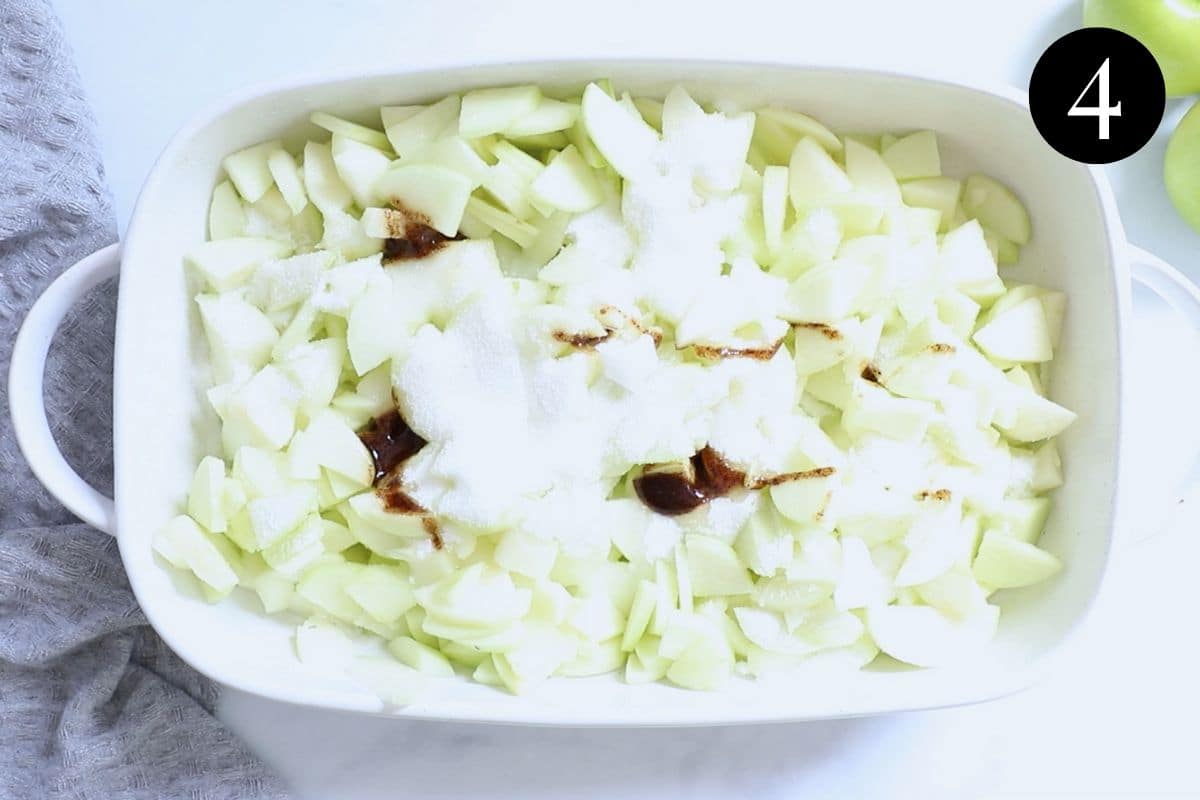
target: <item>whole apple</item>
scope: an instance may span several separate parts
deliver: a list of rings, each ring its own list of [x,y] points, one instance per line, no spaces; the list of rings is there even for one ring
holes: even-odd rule
[[[1181,215],[1191,226],[1200,231],[1200,102],[1190,109],[1174,132],[1169,142],[1164,163],[1164,176],[1167,189],[1173,203]]]
[[[1161,67],[1169,96],[1179,96],[1200,92],[1200,0],[1084,0],[1084,22],[1086,26],[1115,28],[1131,35],[1140,40],[1153,54]]]

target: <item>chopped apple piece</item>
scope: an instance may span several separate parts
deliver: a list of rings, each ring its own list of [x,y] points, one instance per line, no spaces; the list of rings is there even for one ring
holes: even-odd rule
[[[509,125],[503,132],[510,137],[526,137],[566,130],[573,126],[579,115],[581,107],[577,104],[543,97],[535,109]]]
[[[831,153],[839,153],[842,149],[842,143],[835,134],[817,120],[807,115],[792,110],[772,107],[758,109],[757,115],[763,119],[768,120],[796,133],[802,138],[807,137],[812,139],[823,148]]]
[[[911,133],[891,143],[882,149],[882,156],[898,180],[903,181],[941,177],[941,163],[936,135],[933,131],[925,130]]]
[[[538,229],[532,225],[516,218],[504,211],[476,197],[471,197],[466,204],[466,215],[476,222],[494,230],[522,247],[532,246],[538,235]]]
[[[190,517],[178,516],[171,520],[156,539],[155,548],[170,561],[191,570],[204,585],[221,596],[229,593],[237,584],[236,562],[231,559],[235,552],[225,547],[220,537],[206,532]]]
[[[592,168],[588,166],[576,148],[569,146],[555,155],[553,159],[531,184],[530,189],[533,199],[550,207],[574,213],[586,212],[604,201],[604,192]]]
[[[381,109],[381,116],[387,136],[392,148],[401,159],[408,159],[431,144],[446,137],[449,132],[457,132],[461,101],[457,95],[451,95],[429,106],[385,107]]]
[[[806,136],[797,143],[789,162],[789,196],[798,213],[822,205],[827,205],[832,198],[850,192],[854,186],[848,176],[816,140]]]
[[[437,650],[410,637],[405,636],[391,640],[388,644],[388,650],[400,661],[409,667],[422,673],[435,677],[453,677],[455,673],[453,667],[447,657]]]
[[[1028,213],[1012,190],[990,177],[976,174],[968,177],[965,181],[962,198],[963,209],[967,216],[978,220],[982,224],[1018,245],[1027,245],[1031,236],[1031,225]]]
[[[1050,336],[1042,304],[1037,297],[1026,300],[994,317],[974,334],[973,340],[989,356],[1008,361],[1028,363],[1049,361],[1053,355]]]
[[[900,188],[894,175],[886,162],[876,151],[851,140],[846,142],[844,155],[846,175],[856,190],[878,197],[885,204],[899,204],[901,200]]]
[[[955,217],[963,187],[962,181],[947,177],[931,177],[904,181],[900,186],[903,201],[910,206],[936,209],[940,215],[939,232],[945,232],[949,230]]]
[[[208,225],[209,239],[213,241],[243,236],[246,224],[246,213],[233,183],[227,180],[222,182],[214,189],[209,209]]]
[[[986,245],[982,229],[977,222],[972,220],[952,230],[944,236],[939,251],[938,265],[941,272],[961,291],[973,300],[984,302],[992,300],[1004,293],[1004,286],[998,275],[995,261]]]
[[[771,498],[779,512],[794,522],[810,525],[818,523],[824,515],[830,504],[833,492],[839,480],[835,472],[822,470],[771,486],[769,490]]]
[[[692,594],[696,597],[709,597],[717,595],[736,595],[749,593],[753,587],[749,573],[731,546],[710,536],[693,534],[688,536],[685,543],[686,559]]]
[[[221,459],[207,455],[199,464],[192,480],[188,495],[188,514],[206,529],[214,533],[222,533],[227,527],[224,502],[225,474],[225,464]]]
[[[332,138],[331,147],[332,157],[338,173],[359,206],[365,208],[379,204],[381,199],[376,189],[381,178],[391,165],[391,158],[376,148],[349,137],[336,134]]]
[[[1011,400],[1006,403],[1003,414],[996,419],[995,424],[1008,438],[1020,442],[1037,442],[1057,435],[1067,428],[1078,417],[1075,413],[1029,390],[1014,389]]]
[[[471,181],[474,190],[488,179],[491,168],[465,140],[457,136],[441,137],[414,149],[410,157],[405,158],[403,163],[429,164],[449,169],[462,175]]]
[[[293,214],[299,214],[309,202],[304,187],[300,170],[291,154],[281,147],[270,153],[267,160],[268,168],[281,195],[291,210]]]
[[[995,588],[1019,588],[1042,582],[1060,571],[1062,567],[1061,561],[1053,555],[1032,544],[1015,537],[992,531],[985,533],[972,567],[973,573],[980,583]]]
[[[304,148],[303,169],[304,183],[310,200],[322,213],[327,215],[333,212],[342,212],[353,203],[352,194],[339,175],[333,158],[331,146],[309,141]]]
[[[270,154],[281,147],[279,140],[271,140],[236,152],[226,157],[221,164],[240,195],[248,202],[253,203],[260,199],[275,183],[268,165],[268,159]]]
[[[632,114],[595,84],[590,84],[584,91],[580,119],[588,136],[595,147],[609,164],[623,177],[633,180],[646,175],[653,169],[652,160],[659,143],[659,134],[639,117]]]
[[[762,210],[764,238],[768,252],[775,256],[781,250],[787,211],[789,185],[788,168],[781,166],[767,166],[763,172],[762,181]]]
[[[446,236],[452,237],[456,234],[473,187],[470,180],[458,173],[445,168],[431,165],[418,164],[393,167],[381,176],[375,188],[378,193],[389,200],[426,217],[431,227]]]
[[[459,124],[459,135],[469,139],[502,132],[534,112],[542,101],[541,91],[535,86],[521,86],[483,89],[468,92],[462,97]]]
[[[310,115],[310,122],[328,131],[335,136],[347,138],[379,150],[386,150],[390,147],[388,138],[384,133],[377,130],[318,110]]]
[[[868,630],[881,650],[896,659],[917,666],[934,667],[948,665],[968,658],[978,653],[991,638],[996,627],[999,614],[998,607],[988,605],[966,620],[953,620],[933,607],[889,605],[869,609],[866,616]]]
[[[292,248],[286,244],[272,239],[236,237],[202,243],[193,248],[186,256],[187,261],[215,291],[222,292],[237,288],[244,283],[261,263],[269,259],[280,258],[290,254]]]
[[[279,335],[269,319],[257,308],[245,301],[235,291],[218,295],[198,295],[196,299],[209,345],[215,379],[220,383],[248,377],[267,363]]]

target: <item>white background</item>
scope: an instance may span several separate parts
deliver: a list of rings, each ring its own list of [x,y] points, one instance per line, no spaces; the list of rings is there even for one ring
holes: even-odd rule
[[[1139,291],[1133,345],[1134,499],[1104,592],[1052,678],[1018,696],[970,708],[828,723],[699,730],[582,731],[469,726],[364,718],[306,710],[227,691],[220,714],[306,798],[622,797],[684,798],[1110,796],[1200,793],[1196,746],[1200,701],[1196,613],[1200,507],[1174,488],[1196,450],[1197,340],[1188,329]],[[1080,24],[1079,2],[1059,0],[823,0],[680,2],[609,0],[604,3],[427,0],[204,0],[56,0],[101,128],[106,166],[123,229],[143,178],[170,135],[199,107],[250,84],[300,73],[574,55],[687,55],[879,67],[966,81],[1026,85],[1034,61],[1049,42]],[[1130,237],[1200,279],[1200,239],[1175,216],[1162,190],[1160,173],[1166,133],[1185,107],[1174,101],[1158,137],[1138,155],[1109,169]]]

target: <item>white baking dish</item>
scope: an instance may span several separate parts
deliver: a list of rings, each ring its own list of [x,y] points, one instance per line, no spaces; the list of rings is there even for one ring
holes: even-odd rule
[[[980,170],[1013,185],[1028,205],[1037,230],[1013,275],[1068,292],[1069,310],[1052,395],[1080,416],[1060,442],[1067,476],[1042,543],[1067,564],[1063,575],[1046,585],[998,596],[1003,612],[999,634],[983,660],[940,670],[874,669],[816,680],[738,681],[719,693],[694,693],[664,685],[628,686],[613,677],[555,680],[519,698],[465,681],[446,682],[397,716],[573,725],[666,725],[812,719],[961,704],[1003,695],[1033,682],[1084,614],[1100,585],[1120,504],[1122,432],[1122,353],[1130,314],[1130,270],[1174,303],[1200,309],[1195,288],[1163,262],[1128,245],[1103,173],[1060,157],[1039,138],[1021,94],[1010,90],[989,91],[893,74],[750,63],[565,61],[484,66],[291,83],[242,95],[197,118],[173,139],[145,183],[120,256],[114,246],[78,263],[49,289],[31,313],[14,350],[10,387],[12,412],[23,451],[48,488],[85,520],[116,534],[133,589],[153,626],[182,658],[219,682],[256,694],[308,705],[368,712],[380,711],[378,698],[352,683],[311,671],[292,656],[292,624],[263,616],[248,595],[211,606],[190,592],[151,554],[151,535],[181,507],[194,464],[215,445],[216,420],[203,401],[205,350],[182,261],[182,253],[204,237],[207,202],[224,154],[276,135],[299,141],[316,132],[305,120],[314,108],[349,114],[384,104],[420,102],[481,85],[532,82],[568,90],[600,75],[635,93],[658,94],[681,82],[699,97],[787,105],[814,114],[836,129],[865,131],[933,128],[939,133],[947,175]],[[118,269],[121,276],[115,376],[116,503],[98,495],[70,470],[52,442],[41,404],[41,374],[48,340],[64,310],[87,288]]]

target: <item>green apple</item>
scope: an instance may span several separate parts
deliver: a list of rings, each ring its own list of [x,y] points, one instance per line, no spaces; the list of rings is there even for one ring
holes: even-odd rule
[[[1191,108],[1174,132],[1168,144],[1164,165],[1164,177],[1168,193],[1181,216],[1194,228],[1200,232],[1200,102]],[[1198,35],[1196,48],[1200,48],[1200,32]]]
[[[1163,72],[1168,96],[1178,96],[1200,92],[1200,0],[1084,0],[1084,25],[1114,28],[1136,37],[1153,53]]]

